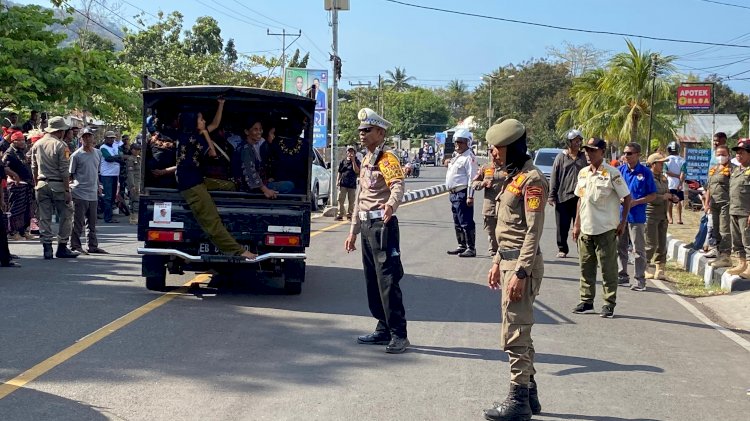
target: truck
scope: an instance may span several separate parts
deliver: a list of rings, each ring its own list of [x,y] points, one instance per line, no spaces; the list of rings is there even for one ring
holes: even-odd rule
[[[233,278],[277,288],[287,294],[299,294],[305,279],[305,250],[311,243],[311,206],[318,201],[318,192],[311,189],[313,163],[320,159],[313,151],[313,128],[315,100],[287,93],[255,88],[226,86],[196,86],[160,87],[144,83],[143,100],[144,114],[142,176],[138,214],[138,240],[144,243],[137,251],[142,257],[142,274],[147,289],[165,291],[167,274],[210,271],[231,274]],[[178,120],[180,112],[214,112],[218,98],[226,99],[219,133],[231,140],[244,139],[243,127],[249,118],[258,119],[275,128],[277,143],[282,152],[277,173],[295,185],[292,192],[270,199],[261,194],[239,191],[210,191],[224,226],[245,249],[259,255],[256,259],[249,261],[238,256],[223,255],[210,241],[195,219],[186,201],[163,169],[158,168],[154,154],[163,152],[151,144],[154,134],[168,131],[170,122]]]

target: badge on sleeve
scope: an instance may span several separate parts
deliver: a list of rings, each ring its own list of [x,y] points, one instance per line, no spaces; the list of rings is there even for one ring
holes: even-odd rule
[[[402,168],[398,159],[395,155],[389,152],[385,152],[382,157],[378,163],[378,167],[384,178],[387,185],[390,185],[392,181],[399,180],[403,180],[405,177]]]
[[[542,200],[543,192],[542,187],[536,186],[530,186],[526,188],[525,197],[526,205],[526,209],[531,212],[540,212],[542,208]]]

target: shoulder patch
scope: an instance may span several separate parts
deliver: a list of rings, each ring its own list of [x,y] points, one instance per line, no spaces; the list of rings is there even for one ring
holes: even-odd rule
[[[543,195],[543,191],[542,187],[536,186],[530,186],[526,188],[525,196],[526,210],[533,212],[541,212],[543,205],[542,197]]]
[[[387,151],[383,155],[377,164],[378,168],[385,178],[386,184],[390,185],[392,181],[400,179],[402,181],[405,177],[399,161],[394,154]]]

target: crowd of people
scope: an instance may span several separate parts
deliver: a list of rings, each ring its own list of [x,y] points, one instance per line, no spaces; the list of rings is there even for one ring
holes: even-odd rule
[[[9,252],[8,241],[31,240],[38,234],[43,247],[43,258],[74,258],[81,254],[108,254],[98,245],[96,220],[103,218],[105,223],[118,223],[113,217],[113,209],[130,216],[130,223],[137,224],[138,204],[141,170],[140,143],[131,143],[128,135],[117,136],[114,131],[105,131],[102,144],[98,147],[93,128],[70,125],[60,116],[49,118],[33,110],[28,120],[20,126],[17,113],[11,113],[3,119],[0,143],[2,188],[0,192],[4,219],[0,223],[0,265],[9,267],[18,266],[17,257]],[[58,230],[56,234],[52,231],[53,214],[57,216]],[[53,253],[52,243],[57,236],[57,250]],[[87,237],[86,249],[80,240],[82,236]]]

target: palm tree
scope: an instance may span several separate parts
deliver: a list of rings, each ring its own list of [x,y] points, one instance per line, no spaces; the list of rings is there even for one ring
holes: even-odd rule
[[[395,72],[389,71],[385,71],[388,77],[383,81],[384,85],[389,87],[393,90],[398,92],[402,92],[412,88],[412,87],[408,82],[416,79],[411,76],[407,76],[405,70],[398,67],[396,67]]]
[[[454,118],[460,118],[463,112],[465,107],[469,100],[469,96],[467,86],[463,81],[456,79],[450,81],[445,92],[445,95]]]
[[[648,134],[648,123],[653,114],[655,132],[662,138],[672,137],[674,127],[671,103],[671,82],[668,77],[675,69],[671,63],[675,60],[675,56],[661,56],[645,51],[639,51],[629,39],[627,43],[628,51],[615,55],[609,62],[605,69],[597,69],[586,73],[575,80],[570,93],[576,104],[576,108],[564,111],[558,120],[558,128],[564,130],[576,126],[581,128],[587,134],[604,137],[611,140],[626,139],[631,142],[645,139]],[[652,111],[650,101],[652,88],[654,93],[654,108]],[[649,142],[642,142],[646,148]]]

